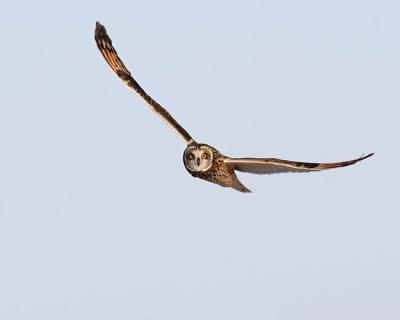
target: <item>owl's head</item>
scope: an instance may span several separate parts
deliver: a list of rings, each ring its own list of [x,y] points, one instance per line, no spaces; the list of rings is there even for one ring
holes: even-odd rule
[[[186,168],[191,171],[198,172],[204,172],[208,170],[212,166],[213,160],[213,151],[209,146],[205,145],[194,145],[187,147],[184,153],[184,163]]]

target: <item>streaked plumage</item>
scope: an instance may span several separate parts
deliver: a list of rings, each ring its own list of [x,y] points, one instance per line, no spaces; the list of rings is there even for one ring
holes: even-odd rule
[[[150,97],[136,81],[117,54],[108,35],[104,27],[97,21],[95,33],[95,41],[102,55],[111,68],[124,83],[140,96],[159,117],[163,120],[183,139],[187,146],[184,152],[183,161],[186,169],[191,175],[224,187],[231,187],[242,192],[250,192],[250,190],[243,185],[236,176],[235,171],[239,171],[258,174],[270,174],[288,172],[305,172],[318,171],[348,166],[356,163],[373,155],[372,153],[353,160],[330,163],[311,163],[285,160],[273,158],[233,158],[225,156],[216,149],[210,145],[197,143],[183,127],[158,103]]]

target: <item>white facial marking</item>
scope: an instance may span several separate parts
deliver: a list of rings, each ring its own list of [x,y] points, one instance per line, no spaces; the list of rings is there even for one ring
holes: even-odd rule
[[[185,153],[185,163],[188,169],[192,170],[190,171],[202,172],[206,171],[211,167],[213,158],[212,152],[208,147],[202,146],[198,148],[193,146],[188,148]]]

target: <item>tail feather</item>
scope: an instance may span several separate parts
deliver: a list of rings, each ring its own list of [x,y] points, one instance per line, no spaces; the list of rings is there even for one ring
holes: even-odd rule
[[[245,193],[251,193],[251,190],[250,190],[240,182],[238,178],[236,177],[231,186],[233,188],[238,191]]]

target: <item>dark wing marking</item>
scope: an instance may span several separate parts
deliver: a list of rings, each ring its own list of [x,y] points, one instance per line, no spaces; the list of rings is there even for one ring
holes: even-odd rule
[[[190,144],[193,140],[187,131],[157,102],[151,98],[135,80],[118,55],[112,44],[112,42],[106,31],[105,27],[98,22],[96,22],[96,26],[94,38],[99,49],[104,58],[111,68],[123,82],[136,92],[141,98],[143,98],[153,111],[159,116],[182,137],[186,144]]]
[[[327,163],[312,163],[291,161],[273,158],[229,158],[225,159],[226,164],[235,170],[245,172],[259,174],[269,174],[291,172],[305,172],[318,171],[349,166],[374,155],[371,153],[356,159],[341,162]]]

